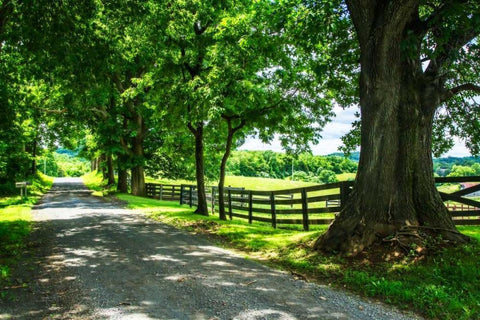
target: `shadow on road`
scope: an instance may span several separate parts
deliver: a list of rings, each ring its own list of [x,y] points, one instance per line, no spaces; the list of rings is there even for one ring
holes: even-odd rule
[[[30,270],[29,276],[33,278],[27,288],[18,289],[18,298],[24,300],[2,306],[0,318],[15,318],[102,319],[110,318],[147,319],[347,319],[392,318],[391,314],[381,311],[361,315],[358,310],[359,302],[350,296],[342,296],[328,288],[294,280],[290,275],[278,272],[214,246],[205,239],[144,218],[135,212],[116,207],[88,195],[82,187],[72,183],[65,187],[57,185],[37,208],[35,214],[37,220],[32,246],[38,248],[23,268]]]

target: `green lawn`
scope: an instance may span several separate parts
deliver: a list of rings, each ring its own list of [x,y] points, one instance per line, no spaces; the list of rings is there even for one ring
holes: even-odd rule
[[[318,183],[307,182],[278,179],[254,177],[234,176],[226,176],[225,186],[242,187],[248,190],[277,190],[298,188],[310,186],[314,185],[318,185]],[[195,184],[195,181],[179,180],[158,179],[148,178],[145,180],[151,183],[174,184]],[[345,181],[355,179],[355,173],[345,173],[337,175],[338,181]],[[207,185],[216,185],[218,182],[212,182]]]
[[[339,287],[345,287],[363,295],[379,299],[405,309],[413,310],[431,319],[472,319],[480,317],[480,227],[463,226],[458,228],[464,233],[474,238],[471,244],[455,248],[446,248],[427,257],[419,257],[413,254],[392,262],[385,259],[372,261],[367,259],[359,260],[321,254],[311,249],[315,240],[328,226],[322,226],[316,230],[308,232],[285,229],[273,229],[269,224],[255,223],[251,225],[241,220],[221,221],[215,216],[206,217],[194,214],[188,206],[181,206],[174,202],[162,201],[119,194],[120,199],[128,202],[130,208],[142,211],[152,218],[193,232],[207,234],[217,243],[226,247],[243,250],[246,256],[283,269],[292,271],[313,280]]]
[[[243,187],[247,190],[276,190],[297,188],[315,185],[318,183],[312,183],[297,181],[291,181],[287,180],[266,178],[254,177],[232,176],[226,176],[225,186],[229,186],[239,188]],[[155,183],[170,184],[195,184],[195,181],[177,180],[159,179],[155,179],[147,178],[147,182]],[[216,185],[218,182],[213,182],[208,185]]]
[[[0,295],[2,297],[1,284],[7,282],[10,274],[11,265],[14,264],[19,255],[26,244],[27,237],[31,230],[31,208],[37,202],[41,195],[49,189],[53,182],[53,178],[45,176],[40,173],[32,182],[28,192],[29,198],[22,198],[19,196],[15,196],[0,198]]]

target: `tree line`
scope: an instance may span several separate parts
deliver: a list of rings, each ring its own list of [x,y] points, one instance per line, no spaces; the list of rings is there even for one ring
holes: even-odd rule
[[[234,151],[227,167],[227,172],[232,175],[255,177],[275,178],[280,179],[291,178],[302,181],[322,183],[327,183],[336,182],[335,175],[343,173],[355,173],[358,167],[357,163],[344,157],[332,156],[315,156],[309,153],[305,153],[295,156],[283,153],[268,151]]]
[[[170,1],[136,0],[36,1],[2,0],[0,6],[0,182],[11,182],[36,171],[38,155],[58,143],[73,149],[81,145],[84,155],[92,160],[92,167],[105,166],[105,177],[111,185],[115,183],[113,172],[118,171],[118,190],[127,191],[127,172],[131,174],[131,190],[134,195],[145,195],[146,160],[155,157],[166,164],[164,171],[187,170],[195,175],[199,198],[197,212],[206,215],[205,178],[218,172],[219,187],[222,191],[231,152],[249,136],[254,135],[267,142],[278,136],[287,152],[299,154],[321,139],[322,128],[332,117],[333,105],[360,107],[353,130],[343,138],[346,152],[361,144],[360,159],[355,187],[348,203],[328,231],[316,244],[318,249],[354,253],[389,235],[398,233],[401,243],[410,243],[425,237],[426,230],[447,230],[439,233],[454,244],[467,240],[457,232],[435,188],[432,157],[452,147],[454,135],[463,138],[474,155],[479,152],[478,98],[480,7],[477,1],[321,1],[292,0],[278,1]],[[220,205],[221,219],[226,217]]]

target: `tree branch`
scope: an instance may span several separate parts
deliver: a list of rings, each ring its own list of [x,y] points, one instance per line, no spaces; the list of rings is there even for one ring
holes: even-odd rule
[[[444,102],[454,96],[462,92],[466,91],[470,91],[480,93],[480,86],[477,85],[472,83],[466,83],[453,88],[448,90],[443,94],[441,98],[441,102]]]
[[[189,123],[188,121],[187,126],[190,131],[191,131],[194,136],[198,135],[197,134],[197,131],[193,126],[190,121]]]
[[[463,47],[478,36],[479,34],[480,23],[474,21],[480,20],[480,11],[465,12],[463,17],[457,17],[460,22],[463,19],[468,20],[472,23],[466,25],[459,22],[454,31],[450,30],[451,26],[450,24],[446,24],[443,18],[434,17],[439,20],[432,19],[432,23],[434,24],[429,26],[437,45],[434,52],[430,63],[425,71],[428,74],[436,74],[450,64],[453,56]],[[448,6],[443,6],[436,15],[448,14]],[[448,34],[448,38],[444,39]],[[445,24],[449,27],[444,27]]]
[[[263,114],[268,111],[275,108],[282,102],[294,95],[298,92],[298,88],[297,87],[292,93],[285,97],[283,97],[271,105],[267,107],[261,109],[256,112]]]
[[[67,112],[68,110],[69,109],[65,108],[59,110],[55,110],[43,108],[35,106],[33,107],[36,109],[42,111],[46,113],[57,114],[62,114]]]

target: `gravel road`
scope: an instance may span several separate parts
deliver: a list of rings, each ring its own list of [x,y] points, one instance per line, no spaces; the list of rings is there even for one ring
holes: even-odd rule
[[[0,303],[0,319],[283,319],[420,319],[392,309],[328,287],[295,280],[291,275],[271,269],[226,250],[214,246],[203,238],[148,219],[136,212],[92,196],[79,179],[56,179],[54,186],[34,211],[36,226],[32,236],[31,248],[14,273],[19,285],[10,287],[8,294],[10,298]]]

